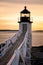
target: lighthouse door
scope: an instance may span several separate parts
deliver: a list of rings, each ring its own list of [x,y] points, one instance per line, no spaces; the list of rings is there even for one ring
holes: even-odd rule
[[[23,24],[23,33],[26,33],[27,29],[27,24]]]

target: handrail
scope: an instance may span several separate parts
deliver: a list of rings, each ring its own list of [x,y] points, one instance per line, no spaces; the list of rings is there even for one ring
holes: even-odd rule
[[[19,53],[18,49],[16,49],[13,55],[10,60],[7,64],[8,65],[18,65],[19,59]]]
[[[21,34],[23,32],[19,31],[11,38],[8,38],[5,42],[5,46],[3,47],[3,51],[1,51],[3,53],[0,53],[1,54],[0,58],[5,55],[5,53],[10,49],[8,48],[12,47],[12,43],[13,45],[15,41],[16,43],[16,41]],[[1,49],[2,49],[1,47],[0,51]]]
[[[7,65],[11,65],[13,61],[13,60],[15,57],[15,52],[11,58],[10,63],[9,61]]]
[[[21,51],[22,48],[25,48],[23,47],[24,45],[26,46],[26,42],[27,42],[27,34],[28,34],[28,32],[26,32],[23,42],[21,43],[21,45],[18,47],[18,50],[15,50],[16,51],[16,53],[14,52],[13,56],[11,57],[10,61],[7,63],[7,65],[13,65],[12,63],[13,63],[14,59],[16,59],[17,57],[16,57],[17,56],[16,53],[18,54],[18,62],[19,62],[19,53]],[[16,65],[16,64],[13,64]],[[26,40],[26,41],[25,40]],[[25,52],[26,52],[26,51]],[[15,63],[15,62],[14,62]],[[18,64],[17,65],[18,65]]]
[[[26,40],[27,31],[24,38],[24,39],[20,46],[17,48],[20,49],[23,45],[25,41],[26,43],[25,39]]]

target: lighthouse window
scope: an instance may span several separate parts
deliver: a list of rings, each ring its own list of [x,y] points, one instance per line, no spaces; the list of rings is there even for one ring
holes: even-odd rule
[[[22,17],[29,17],[31,15],[29,14],[22,14]]]
[[[27,24],[23,24],[23,32],[25,33],[27,30]]]

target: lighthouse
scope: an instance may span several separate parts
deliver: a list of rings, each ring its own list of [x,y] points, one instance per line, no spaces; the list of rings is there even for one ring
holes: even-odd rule
[[[31,65],[31,61],[30,63],[31,59],[31,54],[32,42],[32,34],[31,25],[32,23],[30,19],[30,14],[31,14],[29,10],[28,10],[26,6],[24,8],[20,13],[20,17],[19,26],[19,30],[23,33],[25,34],[28,30],[28,37],[26,45],[27,46],[26,51],[26,59],[25,57],[27,65]]]
[[[27,29],[28,30],[30,34],[31,32],[31,24],[32,22],[30,20],[30,11],[27,10],[26,5],[24,8],[20,13],[20,18],[19,25],[19,29],[22,33],[26,33]]]

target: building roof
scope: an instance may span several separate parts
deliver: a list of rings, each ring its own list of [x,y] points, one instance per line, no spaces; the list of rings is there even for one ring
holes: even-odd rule
[[[25,5],[24,10],[21,11],[21,13],[29,13],[31,12],[27,10],[26,6]]]

